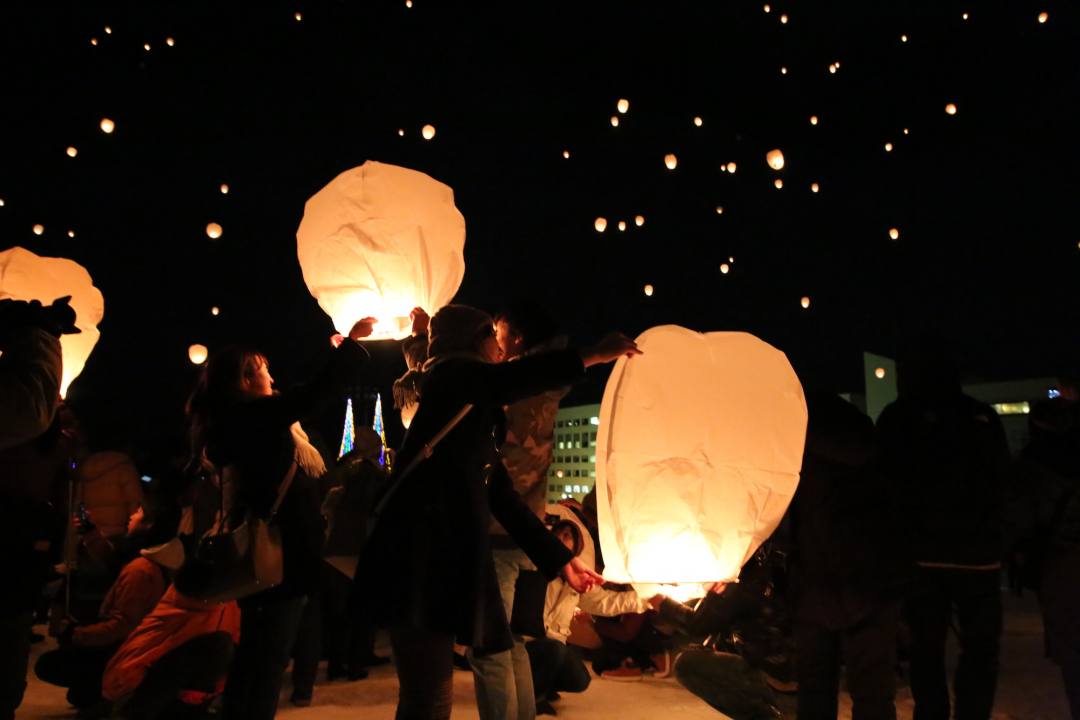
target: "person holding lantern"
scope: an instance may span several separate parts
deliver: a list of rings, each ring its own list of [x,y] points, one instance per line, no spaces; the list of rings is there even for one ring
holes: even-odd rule
[[[494,568],[488,530],[493,515],[548,577],[562,576],[581,593],[603,581],[557,540],[513,489],[513,484],[497,454],[493,429],[502,421],[503,405],[572,383],[583,375],[586,367],[640,353],[633,341],[613,333],[587,349],[549,352],[503,364],[491,316],[468,306],[448,305],[430,320],[428,356],[422,367],[421,401],[398,457],[397,469],[355,576],[359,590],[372,581],[384,588],[380,593],[356,592],[357,612],[372,612],[380,623],[389,625],[400,685],[397,718],[449,718],[452,702],[453,645],[456,641],[471,648],[474,655],[507,651],[513,643]]]

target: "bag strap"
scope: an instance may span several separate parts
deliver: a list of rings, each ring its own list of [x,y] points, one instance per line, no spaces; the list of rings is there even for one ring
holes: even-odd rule
[[[276,515],[295,477],[298,466],[297,462],[294,460],[287,471],[285,476],[280,484],[276,499],[270,510],[270,513],[267,522],[271,522]]]
[[[447,434],[456,427],[473,408],[473,404],[464,404],[460,411],[438,432],[420,450],[412,459],[395,481],[386,491],[372,512],[368,528],[367,536],[370,537],[380,516],[394,494],[401,486],[404,480],[425,460],[431,457],[435,446],[444,439]]]

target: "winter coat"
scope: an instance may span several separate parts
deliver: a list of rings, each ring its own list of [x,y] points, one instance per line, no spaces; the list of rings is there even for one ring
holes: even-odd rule
[[[1009,479],[1011,461],[1001,422],[992,408],[958,392],[929,399],[900,398],[884,409],[877,423],[882,469],[898,502],[898,509],[904,532],[900,541],[908,549],[910,560],[927,567],[979,569],[998,569],[1004,553],[1004,501]]]
[[[136,690],[152,666],[169,652],[198,636],[220,631],[231,634],[234,643],[238,643],[240,635],[240,611],[236,602],[211,603],[190,599],[178,592],[171,585],[151,613],[145,617],[114,654],[105,669],[102,684],[102,696],[114,702]]]
[[[296,458],[296,444],[290,428],[300,418],[340,395],[366,364],[369,355],[355,342],[346,339],[333,353],[331,359],[310,384],[280,394],[234,403],[225,410],[208,432],[207,456],[226,478],[235,478],[234,493],[226,489],[225,496],[232,499],[226,510],[231,524],[237,524],[250,512],[266,518],[276,499],[280,485]],[[279,586],[241,600],[241,606],[256,605],[277,597],[293,597],[310,594],[317,588],[324,533],[317,482],[298,466],[293,480],[278,511],[275,521],[281,532],[284,578]]]
[[[78,496],[76,502],[82,502],[86,507],[92,521],[105,537],[112,538],[126,534],[129,517],[142,503],[144,498],[139,474],[131,458],[124,453],[113,451],[104,451],[90,454],[77,465],[76,480],[78,484]]]
[[[473,409],[391,494],[360,560],[356,577],[358,588],[379,587],[379,591],[354,593],[362,612],[372,611],[379,622],[454,634],[458,642],[482,652],[509,649],[513,643],[494,571],[489,538],[490,519],[493,514],[545,575],[553,579],[571,555],[521,500],[498,457],[493,429],[501,422],[502,406],[570,383],[583,376],[583,363],[575,351],[558,351],[510,363],[490,364],[467,358],[453,358],[438,362],[425,373],[422,400],[398,455],[396,473],[409,466],[427,442],[469,403]]]

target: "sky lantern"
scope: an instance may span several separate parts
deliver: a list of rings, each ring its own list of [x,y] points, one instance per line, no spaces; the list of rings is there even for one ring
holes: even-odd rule
[[[626,230],[627,225],[625,221],[619,221],[618,224],[618,229],[621,233],[622,232]]]
[[[165,41],[167,46],[171,47],[175,46],[175,42],[174,38],[171,37],[167,37]]]
[[[900,37],[901,42],[903,43],[907,43],[908,41],[908,37],[906,34],[902,34]]]
[[[730,265],[727,263],[722,263],[720,266],[720,272],[723,274],[728,274],[730,270]]]
[[[771,12],[771,7],[768,3],[763,6],[763,10],[766,14]]]
[[[962,15],[962,19],[965,21],[967,21],[968,20],[970,16],[968,12],[964,12]]]
[[[676,154],[670,153],[665,155],[664,162],[667,169],[672,170],[676,169],[677,165],[677,159]]]
[[[422,136],[425,140],[429,140],[433,139],[436,133],[435,127],[431,124],[427,124],[423,126],[421,132]]]
[[[803,309],[809,309],[811,302],[810,296],[803,296],[800,300],[800,304]]]
[[[148,43],[144,43],[144,45],[143,46],[145,51],[149,52],[151,49],[151,45]]]
[[[693,124],[697,127],[702,127],[703,123],[703,119],[699,116],[695,116],[693,119]]]
[[[783,189],[783,180],[779,178],[775,178],[774,183],[773,182],[775,189]]]
[[[787,24],[789,19],[787,15],[785,14],[781,14],[779,18],[781,24]]]
[[[734,264],[735,260],[736,259],[732,256],[729,257],[729,262],[733,264]]]
[[[420,306],[432,315],[452,300],[464,276],[465,219],[454,204],[453,189],[421,172],[393,165],[370,161],[340,174],[307,201],[297,233],[297,254],[306,285],[341,335],[348,334],[355,322],[366,317],[377,318],[370,339],[402,339],[411,333],[410,311]]]
[[[606,218],[602,217],[597,217],[594,222],[594,227],[597,232],[602,233],[606,230],[607,224]]]
[[[1048,12],[1040,12],[1037,18],[1039,24],[1045,24],[1048,19]]]
[[[819,116],[814,115],[810,116],[809,121],[812,126],[816,126],[818,123],[818,117]]]
[[[228,194],[229,192],[229,185],[225,183],[222,183],[219,188],[221,194]]]
[[[406,0],[405,4],[407,8],[411,9],[413,6],[413,0]]]
[[[788,71],[786,66],[782,66],[780,69],[780,73],[783,75],[787,75]]]
[[[75,233],[74,230],[70,230],[70,228],[67,233],[67,234],[69,238],[73,238],[75,237]]]
[[[649,284],[646,284],[643,289],[644,293],[647,297],[651,297],[653,295],[654,291],[653,285]]]
[[[41,224],[35,224],[32,228],[33,233],[39,236],[44,233],[44,226]]]
[[[766,158],[768,165],[774,170],[783,170],[785,163],[784,155],[780,149],[773,149],[767,153]]]
[[[903,128],[902,132],[905,136],[909,135],[909,128],[905,128],[907,127]]]
[[[812,182],[810,188],[813,193],[818,193],[820,189],[819,183],[815,182]]]
[[[708,583],[735,580],[742,566],[778,525],[797,488],[808,415],[801,385],[784,354],[750,334],[738,332],[700,333],[670,325],[651,328],[636,339],[644,355],[620,359],[614,366],[604,392],[597,435],[596,489],[600,539],[604,552],[606,580],[633,584],[640,596],[662,593],[681,600],[702,596]]]
[[[91,38],[90,43],[92,46],[96,46],[98,45],[98,41],[97,38]]]
[[[886,142],[884,146],[884,150],[887,152],[891,152],[893,149],[893,144],[890,142]]]
[[[723,206],[718,206],[714,209],[718,215],[723,214],[724,210]]]
[[[298,11],[294,13],[294,18],[296,22],[300,22],[302,19],[302,13]]]
[[[99,124],[100,129],[106,134],[110,134],[114,131],[115,127],[114,121],[108,118],[102,118]]]
[[[220,314],[220,310],[218,306],[213,306],[210,310],[211,315],[216,317]]]
[[[66,153],[68,157],[74,158],[78,155],[78,150],[74,146],[70,146],[66,148]]]
[[[737,166],[735,162],[730,162],[725,166],[726,172],[733,174],[736,172]]]
[[[562,155],[564,159],[568,159],[570,158],[570,154],[569,150],[564,150],[562,154]]]
[[[618,127],[620,122],[618,115],[614,115],[610,117],[610,122],[613,127]]]
[[[112,30],[110,26],[106,25],[105,27],[104,25],[104,32],[107,34],[112,34]]]
[[[207,224],[205,231],[208,237],[212,239],[217,239],[221,237],[223,230],[220,224],[211,222]]]
[[[945,107],[945,112],[949,115],[956,115],[958,110],[958,109],[955,103],[948,103]]]
[[[204,345],[196,343],[189,346],[188,351],[189,361],[196,365],[201,365],[207,360],[208,354],[208,348]]]
[[[883,367],[879,367],[875,369],[874,374],[877,379],[884,379],[886,375],[886,371]]]
[[[5,206],[5,202],[1,197],[0,199],[0,207],[1,207]]]
[[[828,66],[828,70],[830,74],[834,74],[837,72],[838,66],[837,64],[833,63]]]
[[[635,218],[635,225],[639,227],[643,226],[645,221],[645,217],[642,215],[637,215]]]
[[[104,300],[102,294],[93,284],[91,276],[80,264],[66,258],[42,257],[21,247],[16,247],[0,253],[0,299],[37,300],[47,306],[58,298],[71,295],[70,305],[76,312],[76,326],[81,333],[60,336],[63,366],[60,390],[61,397],[66,396],[69,385],[81,372],[100,336],[97,327],[104,315]]]
[[[900,234],[898,228],[894,227],[889,229],[888,234],[890,238],[895,241],[899,239]]]
[[[629,106],[629,101],[626,99],[619,99],[617,103],[617,109],[620,114],[624,114],[628,112]]]

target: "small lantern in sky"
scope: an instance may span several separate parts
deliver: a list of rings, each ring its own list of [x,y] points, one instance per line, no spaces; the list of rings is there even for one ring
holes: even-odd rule
[[[788,71],[786,66],[781,66],[780,71],[781,75],[787,75]]]
[[[610,122],[613,127],[618,127],[620,122],[618,115],[614,115],[610,117]]]
[[[1,207],[5,206],[5,202],[1,197],[0,199],[0,207]]]
[[[670,153],[666,155],[665,154],[664,163],[667,169],[672,170],[676,169],[677,165],[677,158],[675,154]]]
[[[900,37],[901,42],[903,43],[907,43],[908,41],[908,37],[906,34],[902,34]]]
[[[104,25],[104,32],[107,34],[112,34],[112,30],[110,26],[106,25],[105,27]]]
[[[70,146],[66,149],[66,153],[68,157],[74,158],[78,155],[78,150],[74,146]]]
[[[369,316],[377,319],[370,340],[402,339],[411,333],[410,311],[420,306],[432,315],[451,301],[458,290],[464,275],[465,219],[455,206],[453,189],[423,173],[403,167],[370,161],[337,176],[307,201],[297,233],[297,255],[305,283],[340,334],[347,335],[357,321]]]
[[[820,188],[819,183],[815,182],[812,182],[810,188],[813,193],[818,193]]]
[[[766,14],[771,12],[771,7],[768,3],[763,6],[763,10]]]
[[[617,109],[620,114],[624,114],[628,112],[629,106],[629,101],[626,99],[619,99],[617,103]]]
[[[222,225],[212,222],[207,224],[205,231],[208,237],[212,239],[216,239],[220,238],[223,232]]]
[[[594,222],[594,227],[597,232],[602,233],[606,230],[607,224],[606,218],[602,217],[597,217]]]
[[[649,284],[646,284],[643,289],[644,293],[647,297],[651,297],[653,295],[654,291],[653,285]]]
[[[302,13],[298,11],[294,13],[294,17],[295,21],[300,22],[302,19]]]
[[[219,188],[221,194],[228,194],[230,189],[228,184],[224,183],[222,183]]]
[[[884,379],[886,375],[886,370],[882,367],[877,367],[874,372],[876,379]]]
[[[787,24],[788,22],[788,16],[785,14],[781,14],[779,19],[780,19],[781,24]]]
[[[949,115],[956,115],[958,110],[956,103],[948,103],[945,107],[945,112]]]
[[[774,185],[775,189],[779,189],[778,190],[783,188],[783,180],[777,177],[774,181]]]
[[[107,134],[111,134],[115,130],[115,125],[114,121],[108,118],[104,118],[100,121],[99,126],[102,131]]]
[[[893,227],[888,230],[889,238],[895,241],[899,239],[900,235],[898,228]]]
[[[909,135],[909,128],[904,127],[902,131],[905,136]]]
[[[436,133],[435,127],[431,124],[427,124],[423,126],[421,131],[422,137],[426,140],[430,140],[434,138]]]
[[[733,174],[736,172],[737,166],[735,162],[729,162],[726,166],[726,172]]]
[[[92,46],[96,46],[98,45],[98,41],[97,38],[91,38],[90,43]]]
[[[220,313],[220,308],[216,306],[213,306],[210,311],[211,315],[217,317]]]
[[[964,12],[962,15],[962,19],[965,21],[967,21],[968,20],[970,16],[968,12]]]
[[[196,343],[189,346],[188,351],[189,360],[196,365],[201,365],[207,360],[208,354],[208,350],[206,346],[201,344]]]
[[[818,116],[814,115],[811,115],[809,121],[812,126],[816,126],[818,123]]]
[[[891,152],[893,149],[893,144],[890,142],[886,142],[884,146],[884,150],[887,152]]]
[[[724,210],[723,206],[717,206],[715,209],[716,213],[719,215],[723,214]]]
[[[773,149],[768,152],[766,157],[768,165],[774,170],[783,170],[785,163],[784,155],[780,149]]]
[[[1040,12],[1037,19],[1040,24],[1045,24],[1048,19],[1048,12]]]
[[[618,229],[621,233],[622,232],[626,230],[627,225],[625,221],[619,221],[618,224]]]
[[[645,217],[642,215],[637,215],[635,218],[635,225],[639,227],[643,226],[645,221]]]
[[[735,260],[736,259],[732,256],[729,256],[729,263],[730,263],[734,264]]]
[[[69,229],[67,233],[67,234],[69,238],[73,238],[75,237],[75,233],[74,231]]]
[[[808,415],[801,385],[784,354],[748,333],[727,332],[701,333],[669,325],[651,328],[636,339],[645,354],[617,361],[603,394],[596,444],[596,490],[600,540],[604,550],[605,578],[618,583],[632,583],[642,598],[659,592],[680,600],[703,596],[707,583],[735,580],[742,566],[779,524],[798,486]]]
[[[44,226],[41,224],[35,224],[32,228],[33,233],[39,236],[44,233]]]
[[[20,247],[16,247],[0,253],[0,299],[37,300],[47,306],[58,298],[71,295],[70,304],[76,314],[76,327],[81,331],[77,334],[61,335],[62,369],[60,396],[66,396],[69,385],[81,372],[100,336],[97,327],[104,315],[104,299],[84,267],[67,258],[42,257]]]
[[[167,46],[171,47],[175,46],[175,42],[174,38],[171,37],[167,37],[165,41]]]
[[[144,45],[143,46],[145,51],[149,52],[151,49],[151,45],[148,43],[144,43]]]
[[[702,127],[703,123],[703,119],[699,116],[695,116],[693,119],[693,124],[697,127]]]
[[[828,65],[828,70],[830,74],[835,74],[837,71],[838,67],[835,63]]]
[[[568,159],[570,158],[570,154],[569,150],[564,150],[562,154],[562,155],[564,159]]]
[[[720,272],[723,274],[728,274],[730,270],[730,265],[727,263],[722,263],[720,266]]]
[[[800,300],[800,304],[803,309],[809,309],[811,302],[810,296],[803,296]]]

